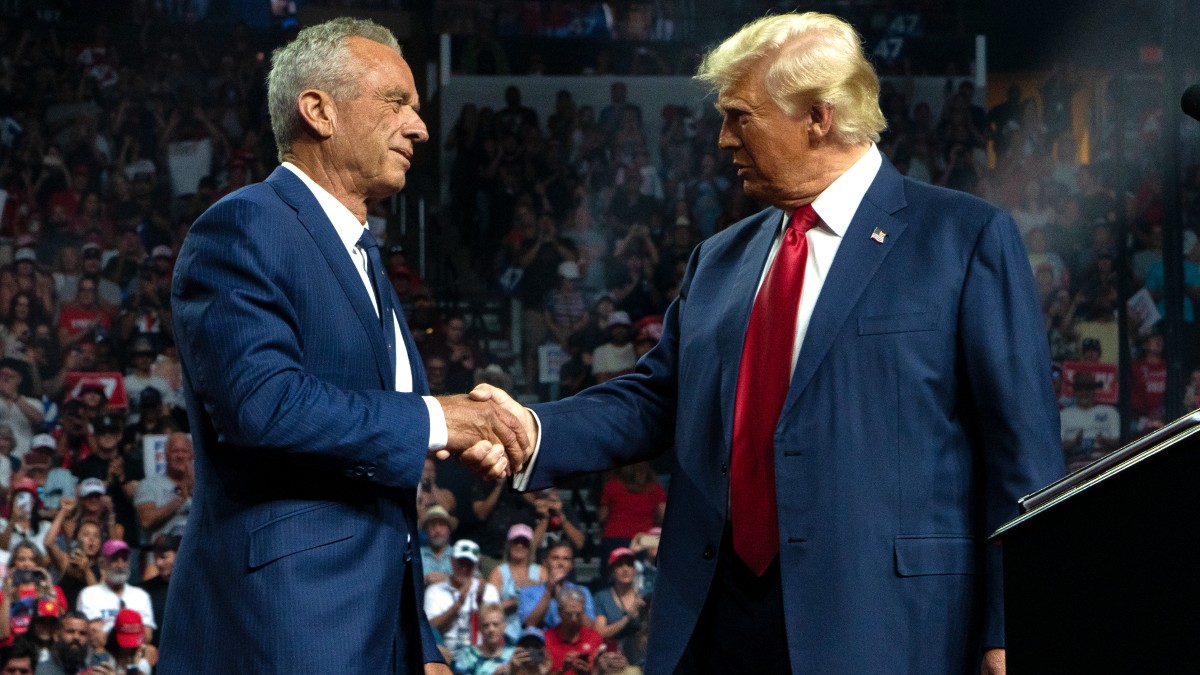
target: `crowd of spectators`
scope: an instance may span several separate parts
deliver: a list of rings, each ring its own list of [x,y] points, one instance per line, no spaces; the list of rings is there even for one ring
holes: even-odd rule
[[[38,672],[67,672],[95,653],[150,673],[174,558],[190,506],[192,458],[168,301],[172,263],[191,220],[222,195],[266,176],[275,161],[263,99],[267,63],[244,28],[234,27],[216,47],[202,46],[191,32],[164,22],[148,8],[128,26],[31,22],[0,16],[0,255],[12,261],[0,267],[0,556],[3,565],[0,628],[8,662],[29,659]],[[501,101],[477,101],[462,107],[441,151],[450,168],[450,201],[441,211],[441,227],[455,229],[490,300],[515,303],[520,352],[496,351],[483,336],[483,322],[414,273],[401,246],[389,246],[388,269],[423,357],[434,394],[462,392],[485,380],[530,400],[564,396],[629,371],[662,334],[662,313],[677,294],[688,257],[699,242],[755,211],[715,145],[721,119],[710,106],[691,100],[648,111],[616,81],[604,107],[576,104],[587,78],[557,94],[553,113],[542,120],[512,85]],[[1164,422],[1163,175],[1151,158],[1158,131],[1148,111],[1137,151],[1126,150],[1116,129],[1093,129],[1088,163],[1084,165],[1068,111],[1079,80],[1069,67],[1055,67],[1037,91],[1013,87],[1004,101],[988,110],[969,80],[948,84],[941,101],[917,100],[903,78],[888,81],[880,100],[890,125],[879,147],[900,170],[913,178],[978,194],[1012,212],[1025,238],[1044,312],[1062,410],[1064,453],[1076,467],[1115,447],[1125,432],[1150,430]],[[667,492],[664,467],[642,464],[568,486],[521,496],[502,485],[475,482],[430,459],[418,490],[428,615],[458,673],[624,672],[642,661],[654,583],[654,564]],[[1194,232],[1200,217],[1200,166],[1190,166],[1182,189],[1185,218],[1185,331],[1196,342],[1194,302],[1200,301],[1200,251]],[[1117,357],[1122,339],[1133,345],[1130,415],[1119,419]],[[1200,370],[1192,370],[1185,406],[1200,407]],[[1115,311],[1128,301],[1134,318],[1120,335]],[[658,145],[646,145],[649,124],[661,125]],[[372,218],[388,218],[386,207],[374,205]]]
[[[104,664],[114,672],[152,672],[173,563],[191,504],[192,453],[171,326],[169,291],[173,261],[190,221],[221,195],[265,175],[259,108],[265,64],[249,48],[245,32],[236,29],[218,53],[200,47],[186,27],[171,24],[148,3],[129,3],[136,21],[119,29],[87,20],[85,8],[25,15],[19,3],[7,5],[0,22],[0,187],[0,416],[0,644],[6,647],[4,666],[17,672],[76,673],[86,666]]]

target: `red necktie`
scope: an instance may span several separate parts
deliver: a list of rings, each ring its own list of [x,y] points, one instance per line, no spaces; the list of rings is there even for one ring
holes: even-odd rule
[[[762,575],[778,551],[778,523],[775,488],[774,453],[774,434],[789,386],[798,307],[807,259],[807,231],[817,224],[818,217],[811,205],[804,205],[794,212],[779,249],[754,301],[744,342],[735,401],[731,470],[731,518],[734,551],[756,575]]]

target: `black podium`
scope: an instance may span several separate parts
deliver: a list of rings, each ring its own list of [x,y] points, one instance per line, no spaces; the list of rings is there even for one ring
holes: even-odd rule
[[[1199,410],[1107,456],[1022,500],[1022,515],[998,529],[991,539],[1003,542],[1008,672],[1017,675],[1033,673],[1159,673],[1200,672],[1200,414]]]

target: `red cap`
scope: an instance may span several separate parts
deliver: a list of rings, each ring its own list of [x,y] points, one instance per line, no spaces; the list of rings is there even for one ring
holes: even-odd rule
[[[609,554],[608,561],[608,566],[613,566],[620,558],[627,557],[632,559],[636,558],[636,554],[631,549],[624,547],[618,547]]]
[[[643,317],[634,325],[635,335],[634,342],[641,342],[645,341],[657,343],[661,337],[663,332],[662,317],[655,315]]]
[[[145,636],[144,631],[144,626],[141,616],[137,611],[130,609],[123,609],[116,616],[113,630],[115,634],[118,645],[123,648],[137,648],[143,645]]]
[[[14,492],[19,491],[26,491],[36,493],[38,489],[38,485],[33,479],[26,477],[21,477],[13,481],[11,490]]]

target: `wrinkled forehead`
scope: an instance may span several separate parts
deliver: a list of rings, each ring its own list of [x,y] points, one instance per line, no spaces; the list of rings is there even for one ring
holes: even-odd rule
[[[743,107],[769,98],[765,88],[765,78],[773,59],[766,57],[761,57],[752,62],[744,64],[733,72],[728,80],[717,89],[715,106],[722,114],[730,108]]]

